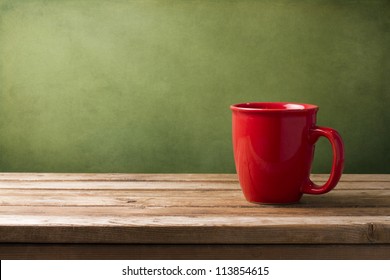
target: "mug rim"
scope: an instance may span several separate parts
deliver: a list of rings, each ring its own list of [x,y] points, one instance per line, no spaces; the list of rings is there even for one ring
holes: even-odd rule
[[[230,108],[232,111],[247,112],[303,112],[312,111],[312,110],[316,111],[320,108],[316,105],[304,103],[290,102],[245,102],[243,103],[239,103],[231,105]]]

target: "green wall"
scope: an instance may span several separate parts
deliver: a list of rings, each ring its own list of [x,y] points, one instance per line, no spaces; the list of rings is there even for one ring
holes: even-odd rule
[[[24,1],[0,0],[0,171],[81,172],[234,172],[231,138],[231,119],[230,104],[247,101],[290,101],[312,103],[320,106],[318,124],[337,128],[344,138],[346,149],[346,173],[390,173],[390,0],[358,1],[317,0],[221,1],[137,0],[129,1],[54,1],[38,0]],[[328,172],[330,168],[330,146],[325,139],[318,143],[313,172]]]

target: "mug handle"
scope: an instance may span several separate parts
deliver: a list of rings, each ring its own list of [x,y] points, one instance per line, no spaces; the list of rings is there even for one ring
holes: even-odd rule
[[[329,179],[327,181],[324,185],[320,186],[316,184],[309,178],[307,184],[303,186],[302,192],[308,194],[323,194],[328,192],[332,190],[336,185],[341,177],[344,166],[344,147],[342,139],[339,133],[335,130],[331,128],[315,126],[317,127],[310,129],[309,141],[313,146],[321,136],[326,137],[330,142],[332,146],[333,154],[333,160],[332,167]]]

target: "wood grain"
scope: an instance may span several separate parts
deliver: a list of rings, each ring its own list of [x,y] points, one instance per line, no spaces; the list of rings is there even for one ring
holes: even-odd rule
[[[343,248],[352,253],[352,247],[359,245],[366,256],[376,256],[369,248],[376,248],[381,252],[390,245],[390,174],[374,174],[344,175],[336,189],[327,194],[318,196],[304,195],[300,203],[288,205],[264,205],[248,203],[243,196],[235,174],[76,174],[24,173],[0,173],[0,247],[7,248],[8,256],[29,256],[14,244],[26,244],[34,250],[55,246],[66,252],[66,244],[73,246],[76,256],[84,246],[90,250],[99,244],[104,244],[112,254],[119,257],[124,255],[114,253],[120,243],[129,246],[147,246],[142,250],[151,254],[160,246],[171,246],[172,252],[178,252],[187,246],[233,246],[260,246],[271,246],[269,250],[277,252],[276,246],[286,246],[292,251],[304,248],[324,248],[324,257],[335,248]],[[328,175],[312,175],[313,180],[320,183],[327,181]],[[197,251],[196,247],[188,247],[187,254]],[[380,252],[380,257],[389,256]],[[253,252],[254,257],[262,256]],[[162,258],[168,257],[161,253]]]
[[[258,260],[308,260],[312,259],[321,260],[341,260],[345,259],[358,260],[390,260],[390,245],[229,245],[225,244],[221,245],[193,245],[187,244],[183,245],[117,244],[0,244],[0,259],[18,260],[23,259],[49,260],[47,259],[76,260],[84,259],[91,260],[97,260],[101,259],[110,260],[185,260],[230,260],[245,260],[249,259]]]

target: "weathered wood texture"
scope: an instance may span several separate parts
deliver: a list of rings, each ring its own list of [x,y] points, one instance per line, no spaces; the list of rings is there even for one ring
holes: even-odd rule
[[[173,259],[186,260],[205,259],[209,260],[220,259],[230,259],[234,260],[239,259],[283,259],[296,259],[300,260],[315,259],[331,260],[348,259],[389,259],[390,245],[255,245],[222,245],[216,244],[212,245],[196,244],[198,245],[186,244],[181,245],[129,244],[0,244],[0,255],[7,256],[7,259],[72,259],[86,259],[90,260],[103,259],[112,259],[116,260],[123,259],[129,260],[138,259]]]
[[[166,259],[169,254],[155,254],[160,245],[174,252],[183,252],[183,256],[198,253],[199,258],[207,253],[208,246],[225,249],[240,258],[239,252],[245,252],[244,248],[256,248],[252,244],[265,248],[271,258],[278,258],[276,249],[285,246],[286,250],[302,250],[299,258],[305,258],[303,253],[321,249],[323,259],[338,248],[342,257],[355,248],[361,251],[360,257],[369,256],[380,258],[390,257],[390,175],[344,175],[336,189],[327,194],[318,196],[305,195],[300,203],[289,205],[260,205],[248,203],[244,198],[235,175],[229,174],[86,174],[0,173],[0,257],[17,258],[29,258],[27,252],[42,252],[45,259],[50,247],[63,249],[65,259],[83,252],[83,248],[94,251],[94,247],[111,252],[112,258],[125,257],[124,253],[114,254],[115,250],[124,246],[134,246],[143,252]],[[320,183],[327,180],[327,175],[313,175],[312,179]],[[267,254],[251,254],[263,259]],[[130,253],[126,258],[133,258]]]

